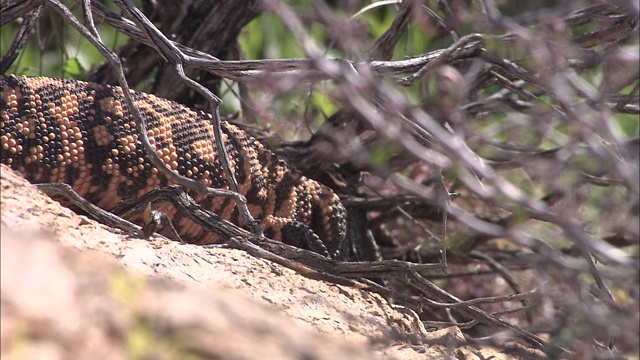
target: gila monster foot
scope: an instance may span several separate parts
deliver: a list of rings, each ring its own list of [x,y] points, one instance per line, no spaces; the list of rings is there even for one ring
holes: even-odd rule
[[[282,240],[285,243],[296,247],[315,252],[329,258],[330,255],[325,245],[315,233],[307,226],[303,223],[298,221],[291,221],[291,222],[283,226],[281,230]]]

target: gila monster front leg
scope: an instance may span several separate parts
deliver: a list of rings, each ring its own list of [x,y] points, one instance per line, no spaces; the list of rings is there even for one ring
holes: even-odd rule
[[[136,126],[119,87],[106,86],[90,83],[41,77],[2,76],[0,80],[0,127],[1,161],[22,174],[32,183],[67,183],[79,195],[104,210],[111,211],[122,201],[138,198],[156,189],[175,185],[149,162],[138,136]],[[253,217],[258,219],[266,236],[316,251],[322,251],[314,244],[316,238],[321,239],[331,255],[335,256],[345,249],[346,213],[338,197],[328,188],[303,176],[253,138],[234,125],[224,122],[222,126],[223,138],[230,164]],[[211,115],[144,93],[132,93],[133,98],[145,121],[152,146],[170,169],[212,188],[228,189],[226,179],[214,142]],[[158,209],[170,217],[176,230],[185,241],[197,244],[221,243],[228,240],[208,231],[178,212],[174,206],[162,205]],[[240,224],[239,212],[233,201],[226,197],[190,194],[200,206],[235,224]]]

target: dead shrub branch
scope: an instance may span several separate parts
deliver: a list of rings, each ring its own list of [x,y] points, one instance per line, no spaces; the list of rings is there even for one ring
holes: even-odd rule
[[[306,142],[280,142],[274,148],[307,175],[333,186],[349,209],[352,242],[359,261],[339,262],[262,237],[237,190],[238,185],[227,163],[225,167],[232,191],[218,194],[235,198],[252,233],[223,220],[196,204],[180,186],[148,194],[157,201],[171,201],[182,213],[207,229],[232,239],[227,245],[298,271],[303,276],[374,292],[414,310],[431,327],[484,325],[545,352],[550,357],[568,356],[585,345],[598,357],[607,352],[617,355],[637,350],[638,325],[638,208],[640,193],[638,154],[639,75],[637,3],[625,2],[571,5],[567,2],[541,12],[528,11],[516,17],[504,16],[492,1],[482,1],[481,11],[454,1],[401,1],[389,30],[368,42],[347,32],[327,43],[318,40],[297,9],[277,0],[261,1],[259,11],[275,14],[304,53],[304,58],[225,60],[170,39],[129,0],[114,0],[122,15],[116,14],[100,1],[77,1],[85,19],[82,24],[60,0],[3,1],[1,26],[22,18],[21,28],[0,64],[4,73],[15,63],[44,8],[56,11],[105,55],[127,97],[128,85],[121,58],[103,43],[95,26],[109,26],[150,48],[174,69],[186,86],[205,97],[220,141],[220,96],[194,79],[215,78],[242,83],[243,105],[257,103],[250,98],[260,91],[280,95],[310,84],[328,87],[326,95],[340,107]],[[312,1],[316,21],[330,30],[353,24],[373,7],[346,18],[324,2]],[[449,45],[396,59],[405,38],[421,32],[423,37]],[[141,137],[146,138],[145,125],[136,111]],[[560,340],[571,331],[576,344]],[[604,350],[591,346],[602,342],[613,345]],[[446,277],[451,270],[471,276]],[[506,308],[507,302],[520,302],[520,308]],[[194,186],[186,179],[179,179],[187,189]],[[331,58],[328,53],[356,55]]]

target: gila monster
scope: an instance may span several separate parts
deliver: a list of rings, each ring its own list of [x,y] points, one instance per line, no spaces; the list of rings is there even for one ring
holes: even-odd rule
[[[150,163],[138,135],[135,122],[126,103],[121,88],[86,82],[39,77],[0,75],[0,125],[1,161],[20,173],[32,183],[67,183],[82,197],[106,211],[111,211],[122,201],[139,197],[156,188],[172,185],[171,181]],[[230,165],[253,217],[257,220],[267,237],[303,247],[306,242],[295,237],[306,236],[320,238],[331,255],[335,256],[342,247],[346,233],[345,210],[338,197],[329,188],[309,179],[280,159],[257,140],[235,125],[222,121],[222,131]],[[132,92],[133,99],[145,122],[150,142],[160,157],[171,170],[213,188],[228,189],[226,177],[216,150],[211,115],[150,94]],[[178,233],[186,242],[197,244],[221,243],[228,240],[205,230],[167,205],[160,205],[158,209],[169,217]],[[236,224],[240,224],[240,215],[234,201],[227,197],[190,193],[195,201],[205,208]]]

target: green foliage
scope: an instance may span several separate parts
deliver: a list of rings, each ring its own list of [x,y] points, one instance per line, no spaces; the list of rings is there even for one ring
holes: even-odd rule
[[[388,164],[390,159],[399,154],[402,149],[400,145],[392,141],[385,139],[378,139],[372,147],[371,154],[371,166],[374,168],[382,168]]]
[[[74,79],[81,79],[84,74],[86,73],[86,69],[83,67],[78,58],[69,58],[65,63],[63,67],[63,71]]]
[[[615,120],[620,128],[628,138],[638,137],[640,132],[640,124],[638,120],[638,115],[630,114],[616,114]]]
[[[264,13],[246,25],[238,39],[245,53],[245,59],[263,59],[286,58],[297,58],[304,57],[304,53],[300,45],[282,23],[277,15],[273,13]]]
[[[100,53],[90,42],[85,39],[70,25],[62,21],[58,15],[45,8],[39,23],[39,32],[30,35],[25,48],[11,68],[10,73],[33,76],[38,75],[78,79],[94,68],[105,62],[105,60]],[[128,37],[107,25],[96,24],[97,29],[104,43],[112,49],[117,49],[128,41]],[[0,52],[5,55],[21,26],[17,21],[4,25],[0,34]],[[82,14],[78,9],[74,9],[74,14],[78,19],[82,19]]]

